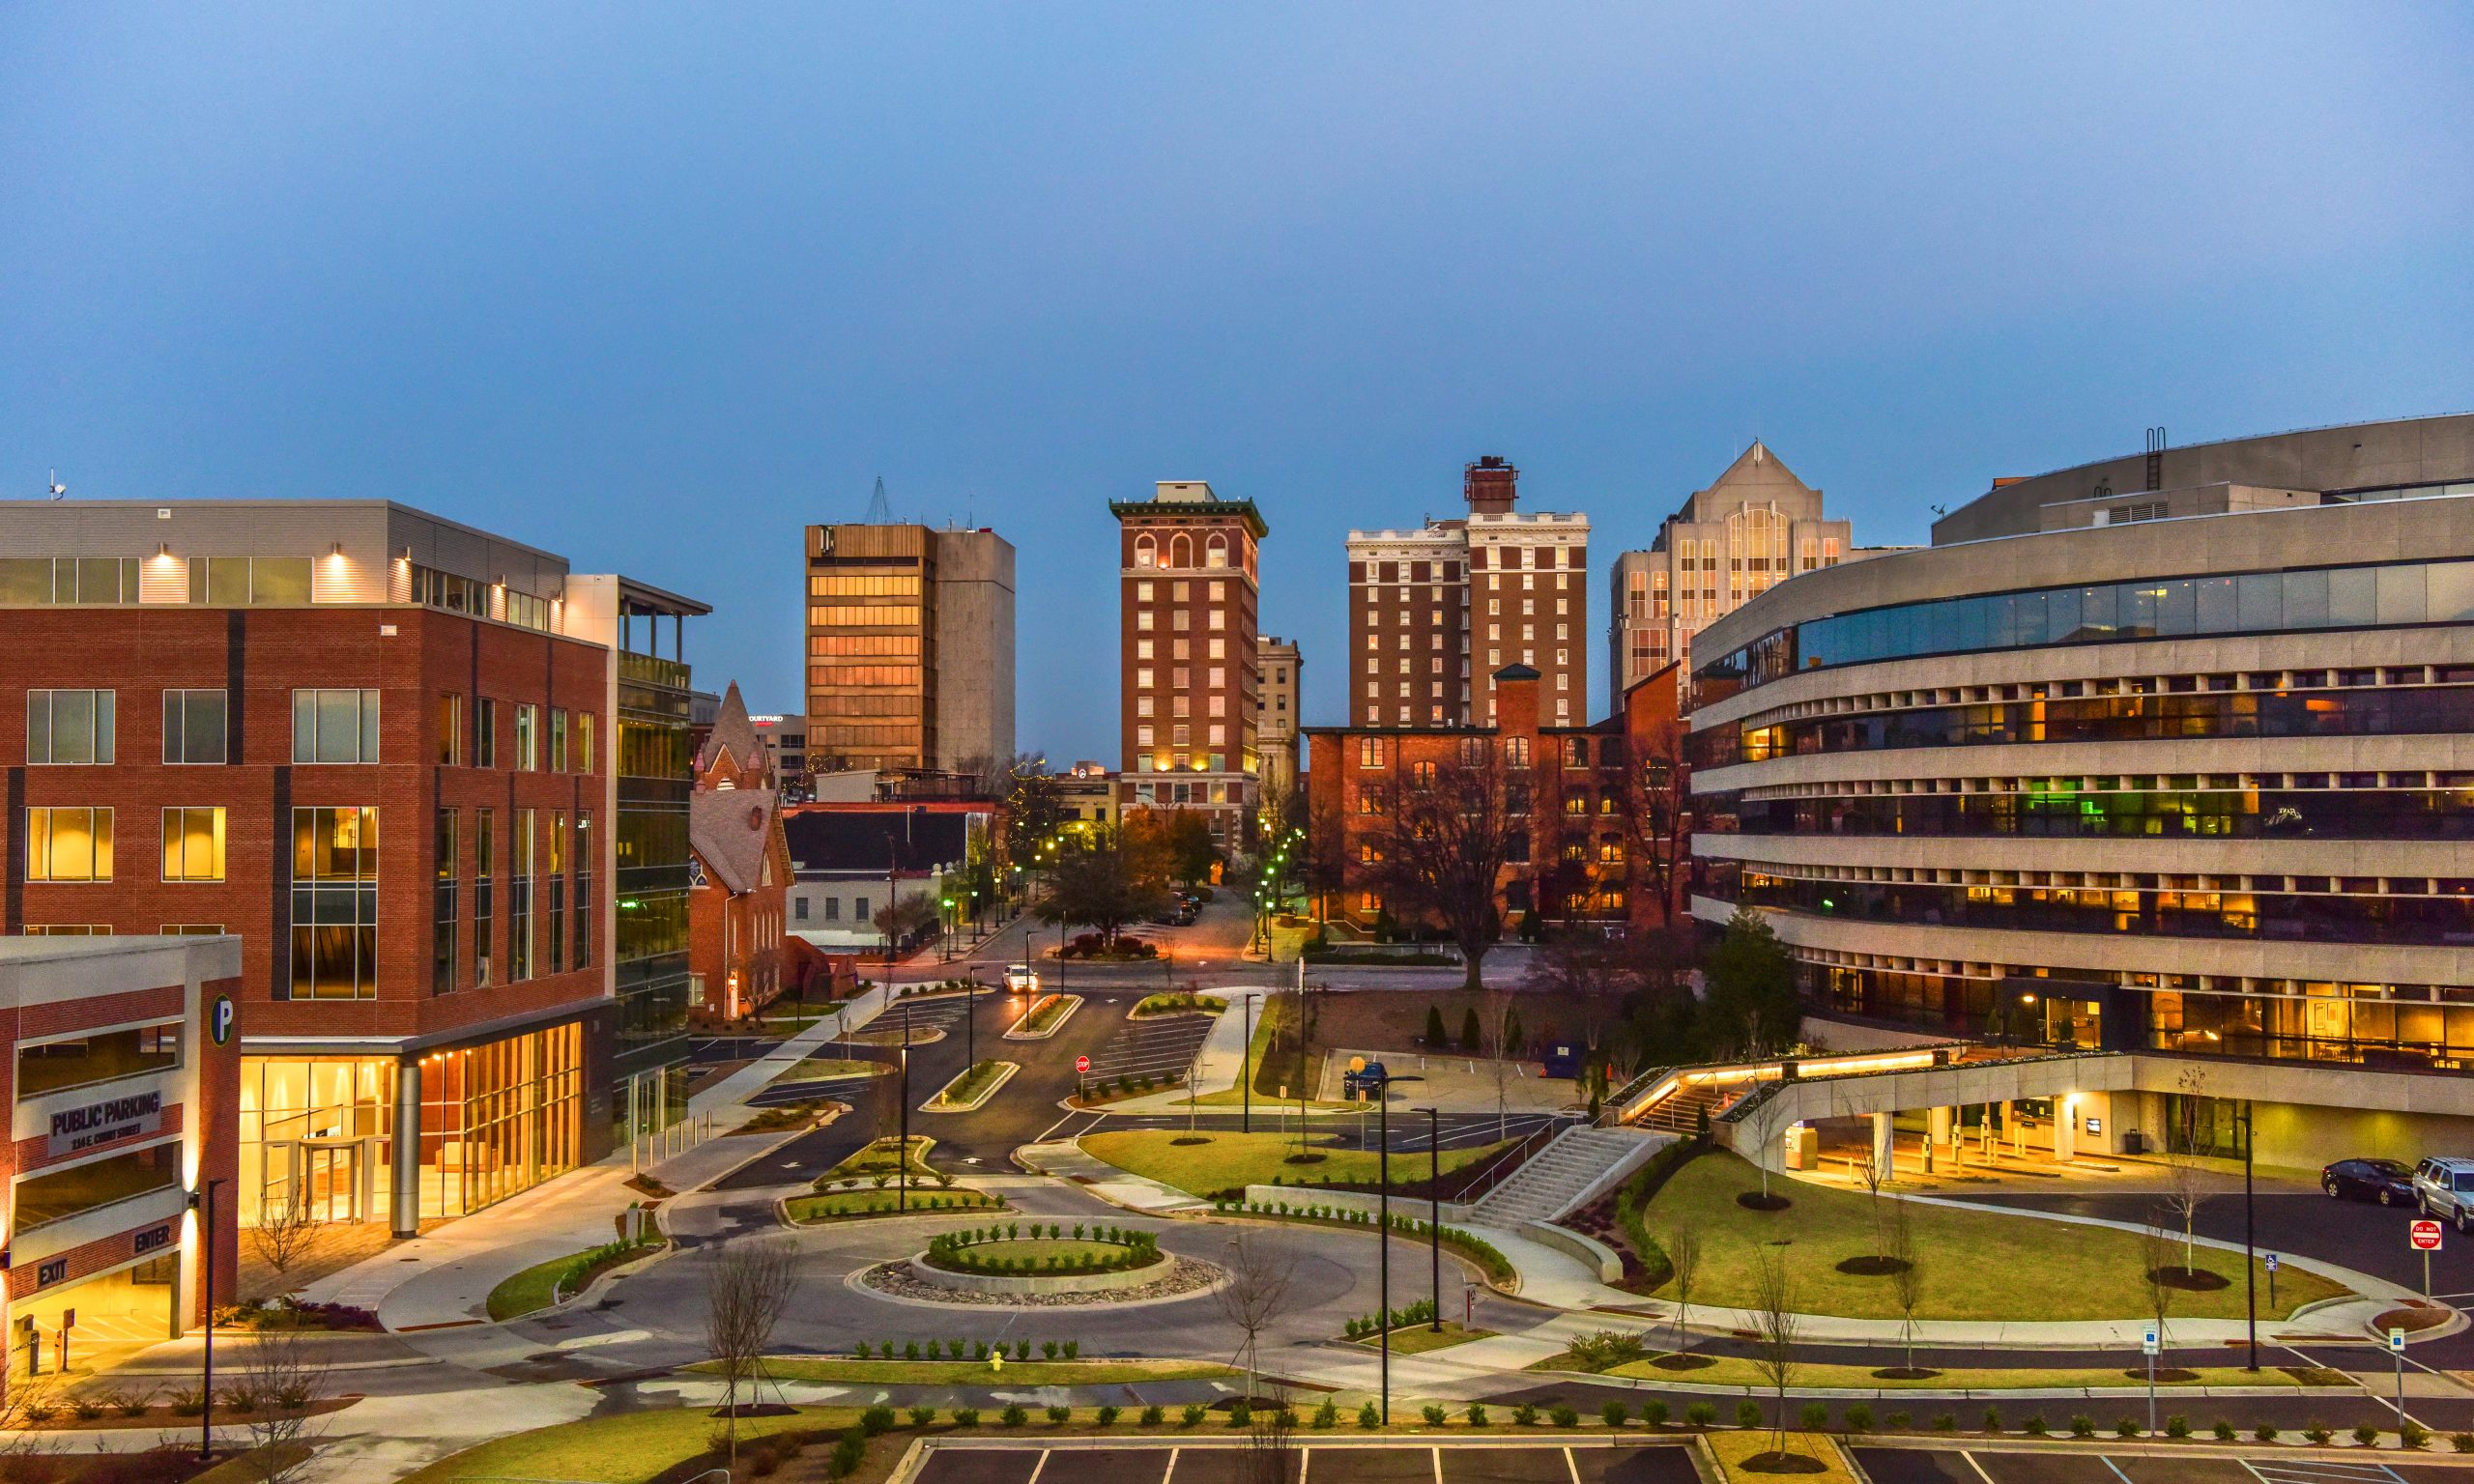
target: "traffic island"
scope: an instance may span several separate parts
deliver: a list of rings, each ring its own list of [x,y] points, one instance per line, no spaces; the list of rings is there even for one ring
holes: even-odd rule
[[[920,1111],[928,1113],[966,1113],[984,1106],[1020,1070],[1020,1064],[1008,1061],[983,1060],[964,1070],[920,1106]]]
[[[859,1281],[879,1291],[935,1301],[1041,1304],[1115,1301],[1128,1297],[1149,1298],[1193,1292],[1211,1286],[1222,1274],[1216,1267],[1160,1251],[1153,1233],[1107,1226],[1074,1226],[1070,1235],[1061,1223],[1008,1223],[950,1232],[935,1239],[926,1250],[904,1262],[880,1264],[859,1274]]]
[[[1052,1037],[1083,1003],[1079,995],[1050,993],[1038,998],[1003,1035],[1009,1041],[1041,1040]]]

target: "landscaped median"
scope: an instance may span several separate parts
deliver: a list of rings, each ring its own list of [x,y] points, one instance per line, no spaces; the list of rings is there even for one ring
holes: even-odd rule
[[[1216,1131],[1193,1136],[1176,1129],[1140,1129],[1085,1135],[1079,1143],[1083,1152],[1108,1163],[1204,1198],[1238,1197],[1248,1184],[1375,1185],[1382,1173],[1375,1153],[1338,1148],[1338,1132],[1310,1131],[1304,1135]],[[1390,1179],[1402,1189],[1427,1179],[1431,1163],[1425,1152],[1390,1156]],[[1444,1152],[1440,1165],[1446,1174],[1491,1156],[1505,1146],[1497,1144]]]
[[[1050,993],[1037,998],[1003,1035],[1006,1040],[1035,1040],[1049,1038],[1056,1033],[1082,1003],[1080,995]]]
[[[973,1111],[986,1104],[1020,1070],[1019,1063],[984,1059],[968,1068],[921,1105],[921,1111],[931,1113],[962,1113]]]
[[[1128,1013],[1130,1019],[1143,1019],[1192,1013],[1218,1014],[1227,1008],[1226,1000],[1219,997],[1180,991],[1148,995]]]
[[[925,1158],[935,1140],[913,1134],[905,1159],[896,1137],[874,1140],[813,1183],[811,1194],[790,1197],[782,1202],[783,1219],[795,1224],[897,1214],[958,1213],[1004,1209],[1002,1200],[987,1192],[955,1184],[952,1174],[932,1169]]]
[[[991,1367],[986,1342],[978,1342],[976,1358],[914,1359],[881,1356],[872,1358],[826,1356],[770,1356],[762,1362],[762,1375],[771,1380],[854,1385],[972,1385],[999,1381],[1007,1386],[1117,1385],[1159,1382],[1226,1378],[1243,1374],[1230,1366],[1211,1361],[1144,1359],[1005,1359],[999,1367]],[[709,1361],[688,1367],[692,1372],[708,1372],[717,1368]],[[952,1341],[958,1352],[964,1342]]]
[[[1311,1192],[1300,1191],[1298,1203],[1272,1200],[1223,1201],[1215,1208],[1224,1214],[1307,1222],[1341,1227],[1370,1228],[1376,1224],[1378,1213],[1349,1205],[1319,1203],[1311,1199]],[[1439,1245],[1475,1266],[1492,1287],[1508,1294],[1518,1291],[1518,1272],[1497,1249],[1477,1235],[1446,1225],[1441,1228]],[[1430,1241],[1433,1225],[1425,1219],[1395,1212],[1391,1224],[1395,1236]]]
[[[655,1237],[641,1242],[618,1241],[528,1268],[500,1282],[486,1298],[486,1312],[491,1322],[504,1322],[573,1298],[603,1273],[650,1255],[666,1246],[665,1240]]]
[[[1919,1367],[1798,1361],[1793,1367],[1789,1385],[1796,1391],[1916,1391],[1953,1395],[2028,1391],[2130,1391],[2143,1388],[2148,1377],[2143,1367]],[[1605,1330],[1574,1338],[1568,1349],[1527,1366],[1533,1372],[1617,1377],[1671,1384],[1683,1389],[1739,1389],[1754,1393],[1769,1392],[1776,1382],[1758,1360],[1746,1356],[1655,1350],[1640,1334]],[[2159,1369],[2157,1384],[2183,1389],[2229,1387],[2284,1389],[2298,1395],[2313,1388],[2349,1387],[2354,1384],[2341,1371],[2310,1366],[2266,1367],[2256,1373],[2234,1366]]]

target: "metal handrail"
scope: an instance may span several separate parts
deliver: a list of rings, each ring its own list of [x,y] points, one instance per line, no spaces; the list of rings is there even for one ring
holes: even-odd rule
[[[1453,1199],[1463,1204],[1469,1204],[1490,1192],[1508,1176],[1527,1161],[1533,1152],[1527,1147],[1541,1135],[1548,1135],[1547,1143],[1567,1127],[1580,1126],[1556,1123],[1540,1126],[1496,1156],[1480,1175],[1462,1186]]]

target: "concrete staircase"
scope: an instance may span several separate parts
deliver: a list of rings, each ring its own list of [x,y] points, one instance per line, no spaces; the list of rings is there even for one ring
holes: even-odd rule
[[[1474,1225],[1514,1231],[1525,1221],[1549,1221],[1594,1198],[1625,1176],[1672,1138],[1672,1134],[1627,1127],[1605,1128],[1578,1126],[1566,1129],[1476,1204],[1470,1214]]]
[[[1703,1111],[1714,1122],[1721,1112],[1753,1084],[1740,1083],[1724,1086],[1702,1083],[1683,1083],[1672,1093],[1643,1112],[1633,1123],[1633,1127],[1688,1135],[1697,1131]]]

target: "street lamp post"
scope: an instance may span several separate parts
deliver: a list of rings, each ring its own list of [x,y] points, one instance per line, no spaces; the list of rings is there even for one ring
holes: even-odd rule
[[[206,1462],[212,1458],[212,1412],[215,1394],[213,1379],[213,1340],[215,1306],[214,1275],[215,1188],[227,1182],[221,1179],[208,1179],[202,1192],[202,1219],[199,1248],[201,1253],[204,1306],[202,1401],[199,1461]],[[192,1196],[193,1204],[200,1198]]]
[[[899,1135],[897,1169],[898,1212],[906,1213],[907,1174],[907,1135],[909,1104],[908,1090],[908,1055],[910,1047],[910,1009],[906,1003],[904,1008],[903,1042],[901,1048]]]
[[[1251,1133],[1251,1058],[1252,1016],[1254,1002],[1259,996],[1251,991],[1241,996],[1244,1006],[1244,1042],[1241,1050],[1241,1131]]]
[[[1416,1075],[1395,1077],[1386,1074],[1374,1087],[1378,1115],[1378,1172],[1379,1207],[1378,1229],[1378,1322],[1380,1332],[1380,1411],[1383,1426],[1389,1426],[1389,1391],[1391,1311],[1389,1305],[1389,1253],[1390,1249],[1389,1194],[1388,1094],[1392,1082],[1424,1080]]]
[[[2243,1130],[2244,1166],[2247,1340],[2248,1346],[2248,1370],[2255,1373],[2258,1370],[2257,1328],[2257,1286],[2255,1242],[2255,1215],[2252,1102],[2245,1099],[2239,1118]]]
[[[1440,1228],[1439,1107],[1429,1106],[1412,1110],[1425,1113],[1429,1119],[1430,1183],[1430,1218],[1429,1222],[1431,1300],[1430,1332],[1440,1333]]]

